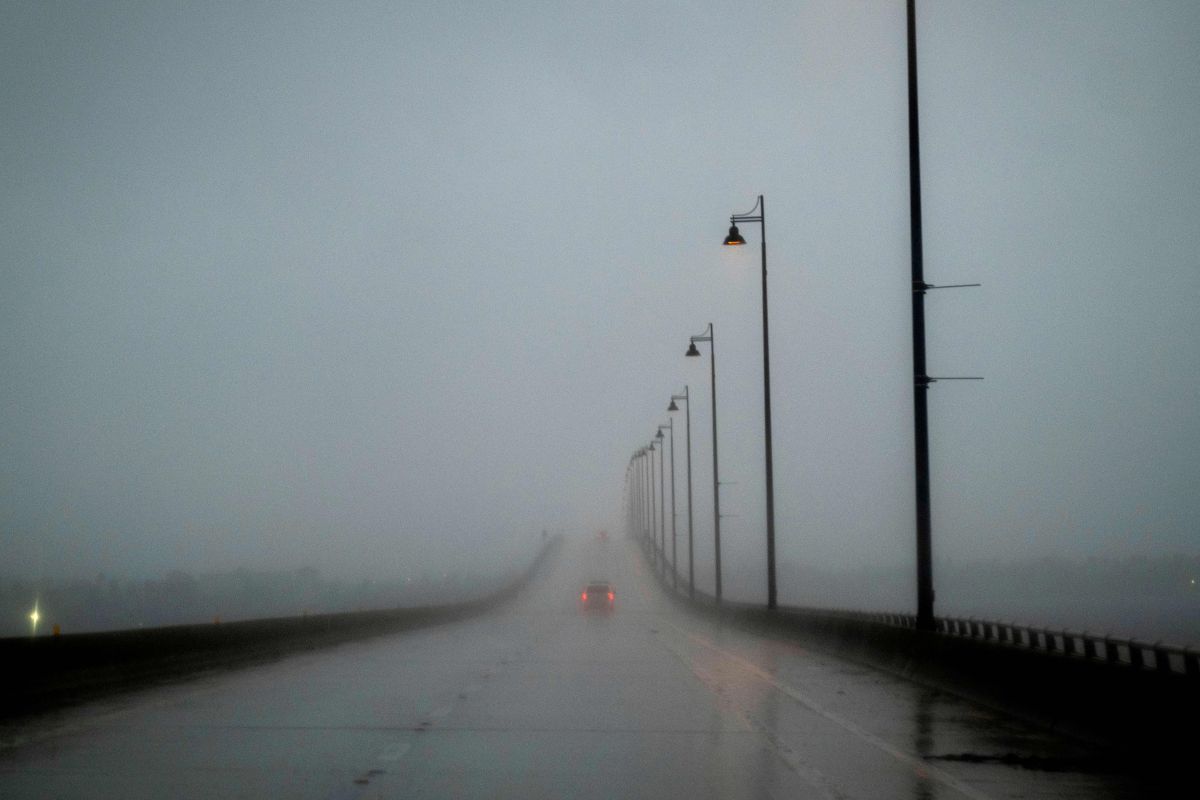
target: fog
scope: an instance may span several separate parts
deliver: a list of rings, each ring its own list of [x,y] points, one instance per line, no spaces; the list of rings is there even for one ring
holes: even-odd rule
[[[19,580],[313,568],[336,579],[395,578],[452,567],[467,574],[528,559],[545,531],[624,533],[623,476],[629,457],[666,421],[669,396],[691,386],[697,582],[712,581],[709,359],[684,359],[688,336],[716,326],[723,523],[730,591],[749,601],[765,597],[761,341],[757,226],[743,227],[751,248],[721,248],[729,217],[767,198],[776,498],[782,601],[874,606],[914,604],[862,575],[911,573],[914,555],[908,185],[904,3],[829,1],[740,5],[701,2],[346,4],[4,3],[0,15],[0,511],[1,573]],[[1200,7],[1192,2],[921,2],[918,6],[925,275],[932,284],[982,283],[927,295],[930,375],[984,375],[984,382],[936,382],[929,391],[934,553],[939,566],[1045,560],[1195,559],[1200,553],[1200,347],[1200,149]],[[939,607],[985,613],[967,580],[937,583]],[[805,570],[860,583],[847,594],[815,596]],[[1061,598],[1063,625],[1079,610]]]

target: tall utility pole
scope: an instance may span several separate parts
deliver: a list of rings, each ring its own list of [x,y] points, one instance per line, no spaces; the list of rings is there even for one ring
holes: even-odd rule
[[[920,163],[915,8],[915,0],[907,0],[907,46],[911,243],[914,398],[914,437],[917,565],[917,629],[930,631],[935,629],[933,612],[934,598],[931,551],[931,516],[927,394],[930,381],[926,369],[924,306],[923,252],[920,183]]]

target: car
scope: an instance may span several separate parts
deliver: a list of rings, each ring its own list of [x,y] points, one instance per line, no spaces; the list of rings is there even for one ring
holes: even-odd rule
[[[613,587],[610,583],[601,581],[592,581],[587,584],[581,593],[580,598],[581,607],[586,611],[595,611],[610,612],[614,609],[615,599],[615,592]]]

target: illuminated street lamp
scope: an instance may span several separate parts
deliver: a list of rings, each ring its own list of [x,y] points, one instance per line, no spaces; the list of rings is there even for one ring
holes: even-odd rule
[[[689,347],[685,355],[689,357],[699,357],[700,353],[696,346],[696,342],[708,342],[710,346],[710,375],[712,414],[713,495],[714,511],[715,589],[715,599],[720,604],[722,597],[722,580],[721,557],[719,495],[718,454],[717,419],[717,407],[715,385],[715,330],[711,321],[705,333],[690,337]]]
[[[765,232],[765,207],[763,196],[759,195],[755,206],[747,213],[730,216],[731,226],[723,244],[727,246],[738,246],[746,244],[737,227],[737,223],[756,222],[760,224],[761,236],[761,272],[764,403],[765,454],[767,548],[767,608],[774,609],[777,604],[775,555],[775,529],[771,411],[768,309],[766,239]]]
[[[682,395],[672,395],[667,411],[672,412],[679,411],[676,400],[683,400],[687,407],[685,415],[685,435],[686,447],[688,527],[688,539],[689,569],[688,578],[689,596],[694,598],[694,564],[692,496],[692,482],[690,432],[690,406],[689,387],[685,385],[685,389]]]
[[[37,601],[35,601],[35,605],[32,611],[29,615],[29,618],[31,622],[31,635],[36,635],[37,626],[40,618],[40,615]]]

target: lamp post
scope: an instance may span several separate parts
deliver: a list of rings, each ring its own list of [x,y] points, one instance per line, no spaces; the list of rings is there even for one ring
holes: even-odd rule
[[[768,309],[766,239],[765,232],[765,207],[763,196],[759,195],[755,206],[748,213],[732,215],[729,232],[724,241],[724,245],[731,246],[745,245],[745,241],[738,231],[737,223],[756,222],[760,224],[761,241],[762,338],[764,395],[765,460],[766,497],[768,609],[775,609],[777,604],[775,553],[775,528],[771,410]]]
[[[700,353],[696,347],[696,342],[708,342],[710,346],[710,367],[712,414],[713,495],[714,510],[715,594],[716,603],[720,603],[722,598],[722,581],[721,556],[719,494],[717,416],[717,407],[715,385],[715,330],[711,321],[705,333],[699,335],[691,336],[689,348],[685,354],[688,357],[698,357]]]
[[[692,482],[690,432],[690,408],[689,387],[685,385],[685,389],[682,395],[672,395],[667,411],[672,412],[679,410],[675,400],[683,400],[687,408],[685,415],[685,438],[686,444],[688,527],[688,541],[689,569],[688,576],[689,596],[694,599],[694,564],[692,494]]]
[[[658,437],[662,437],[662,433],[664,426],[669,432],[669,436],[671,451],[671,503],[672,535],[672,554],[671,563],[673,579],[673,589],[677,589],[678,576],[677,555],[677,522],[676,499],[675,466],[675,447],[673,437],[673,418],[669,418],[668,425],[659,425]]]
[[[640,461],[641,453],[640,449],[634,451],[631,455],[629,464],[627,468],[627,479],[630,497],[628,524],[630,537],[637,541],[643,541],[643,530],[641,520],[641,482]]]
[[[648,519],[649,515],[649,498],[646,491],[647,483],[646,457],[647,452],[644,446],[637,451],[638,463],[638,472],[637,476],[639,501],[638,506],[638,520],[641,541],[644,549],[650,550]]]
[[[658,515],[657,504],[654,487],[654,460],[655,444],[653,439],[647,448],[649,459],[649,474],[650,512],[651,539],[654,546],[657,547],[658,541],[658,535],[655,518]],[[656,561],[655,566],[658,566],[659,551],[655,550]]]
[[[634,457],[630,456],[629,463],[625,465],[625,535],[628,536],[634,528],[632,524],[632,509],[634,509],[634,493],[629,478],[629,472],[634,466]]]
[[[638,454],[636,450],[631,456],[628,471],[628,475],[631,499],[629,519],[629,533],[636,540],[640,538],[640,526],[638,522],[639,514],[638,469]]]
[[[665,455],[664,439],[661,424],[656,431],[656,437],[659,455],[659,493],[660,503],[659,508],[660,534],[661,540],[660,549],[663,555],[662,564],[662,571],[665,576],[667,561],[665,554],[665,513],[666,501],[664,485],[665,473],[664,459]]]
[[[652,558],[656,557],[652,546],[651,525],[652,519],[650,506],[652,498],[649,492],[650,485],[649,458],[649,450],[643,446],[641,450],[642,456],[642,467],[641,480],[643,499],[642,505],[643,509],[642,521],[644,546],[649,550]]]
[[[634,499],[634,513],[632,521],[634,532],[637,539],[644,547],[645,541],[645,532],[643,507],[644,503],[643,464],[641,449],[634,453],[633,477],[632,475]]]
[[[643,458],[643,465],[642,474],[643,478],[644,540],[654,562],[655,568],[657,565],[657,554],[654,548],[653,522],[652,463],[652,454],[649,448],[644,446],[642,450]]]

